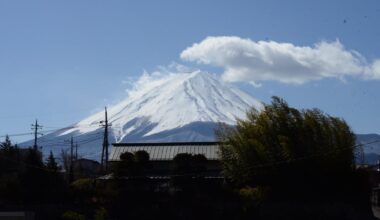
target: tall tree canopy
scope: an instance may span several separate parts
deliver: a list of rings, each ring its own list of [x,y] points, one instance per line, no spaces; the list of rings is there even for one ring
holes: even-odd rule
[[[319,181],[323,178],[349,173],[353,171],[355,137],[350,128],[344,120],[326,114],[317,109],[298,110],[289,106],[284,100],[273,96],[271,104],[265,105],[262,111],[251,109],[247,114],[247,120],[238,119],[236,127],[221,126],[217,134],[219,139],[222,143],[220,154],[226,177],[239,185],[249,185],[254,186],[280,184],[291,182]]]

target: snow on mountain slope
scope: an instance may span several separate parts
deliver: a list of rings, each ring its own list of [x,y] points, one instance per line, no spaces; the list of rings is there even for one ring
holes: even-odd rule
[[[236,117],[243,118],[247,109],[252,106],[259,109],[263,105],[255,99],[239,90],[224,83],[215,76],[211,74],[199,71],[190,73],[172,74],[162,79],[156,80],[147,85],[141,85],[144,87],[130,91],[127,99],[108,109],[109,120],[113,127],[112,131],[117,141],[121,141],[129,134],[147,123],[150,125],[154,124],[151,130],[147,131],[143,136],[148,136],[176,128],[182,127],[193,122],[223,122],[229,124],[234,124]],[[104,112],[100,112],[78,123],[78,127],[70,129],[61,134],[68,134],[76,131],[83,133],[94,131],[97,127],[85,127],[81,125],[97,124],[104,119]]]
[[[233,125],[237,118],[244,118],[247,110],[251,107],[258,109],[263,107],[262,103],[238,89],[224,82],[216,75],[197,70],[189,73],[144,74],[136,84],[133,89],[129,91],[126,99],[115,105],[108,108],[108,118],[112,126],[110,130],[110,140],[114,142],[185,141],[214,141],[214,130],[216,123],[221,122]],[[91,141],[91,137],[101,137],[102,128],[99,126],[99,122],[104,120],[104,112],[99,112],[68,128],[50,134],[42,138],[42,145],[44,140],[62,140],[75,136],[81,143],[80,153],[84,156],[96,158],[101,150],[101,138],[90,143],[85,141]],[[45,143],[44,152],[49,148]]]

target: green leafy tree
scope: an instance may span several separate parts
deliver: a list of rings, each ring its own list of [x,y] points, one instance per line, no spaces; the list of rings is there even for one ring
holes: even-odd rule
[[[221,142],[220,155],[225,176],[233,182],[240,186],[293,185],[304,185],[323,182],[327,179],[345,176],[353,171],[355,137],[350,128],[344,120],[325,114],[318,109],[304,110],[298,110],[289,106],[284,100],[273,96],[271,104],[265,105],[262,111],[251,109],[247,114],[247,120],[238,119],[236,127],[221,126],[217,133],[218,138]]]

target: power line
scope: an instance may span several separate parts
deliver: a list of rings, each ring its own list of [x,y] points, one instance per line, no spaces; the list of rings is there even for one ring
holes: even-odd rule
[[[24,136],[34,134],[31,132],[27,132],[29,133],[23,133],[13,134],[1,135],[0,138],[4,138],[8,136],[9,137],[20,136]]]
[[[80,125],[76,124],[78,125],[74,125],[63,127],[54,127],[44,126],[44,128],[55,128],[57,129],[44,130],[39,131],[42,133],[56,132],[55,131],[70,129],[78,128],[89,127],[97,126],[99,124],[82,124]],[[32,132],[25,132],[21,133],[7,134],[0,135],[0,138],[3,138],[7,136],[11,137],[16,136],[26,136],[34,133]],[[42,138],[44,137],[40,137],[38,138]],[[35,124],[31,125],[34,126],[34,125]]]
[[[85,142],[81,142],[79,143],[83,145],[84,144],[90,143],[96,140],[98,140],[102,137],[97,137],[99,138],[87,140]]]
[[[66,142],[67,143],[63,142],[50,142],[46,143],[42,143],[43,146],[54,146],[59,147],[59,146],[63,147],[67,146],[66,147],[70,145],[70,144]],[[101,136],[96,136],[98,137],[88,138],[90,139],[85,139],[78,141],[76,142],[81,145],[89,143],[99,139],[103,137]],[[73,137],[75,137],[74,135]]]
[[[42,139],[46,137],[43,137],[39,138],[39,140],[40,143],[52,142],[57,143],[66,141],[62,139],[60,140],[58,139],[57,141],[57,137],[51,137],[47,139]],[[88,138],[93,136],[97,136],[101,134],[102,133],[104,132],[98,132],[96,133],[88,134],[84,135]],[[83,136],[81,135],[77,135],[72,137],[74,137],[75,138]],[[81,139],[80,141],[82,141]]]
[[[0,135],[0,138],[3,138],[7,136],[9,137],[20,136],[25,136],[30,135],[35,133],[33,132],[26,132],[24,133],[20,133],[10,134]],[[40,133],[44,133],[56,131],[61,130],[63,129],[55,129],[53,130],[41,130]],[[35,124],[32,124],[32,128],[34,125]],[[42,138],[43,137],[39,137],[38,139]]]

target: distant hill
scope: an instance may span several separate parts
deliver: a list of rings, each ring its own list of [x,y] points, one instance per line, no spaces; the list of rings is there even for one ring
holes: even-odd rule
[[[376,134],[358,134],[356,135],[357,141],[356,139],[357,144],[362,144],[366,144],[364,147],[363,145],[363,147],[365,155],[365,162],[369,164],[375,164],[378,162],[376,161],[380,159],[380,141],[375,143],[371,143],[370,142],[372,142],[380,140],[380,135]],[[367,144],[365,143],[369,143],[371,144]]]

